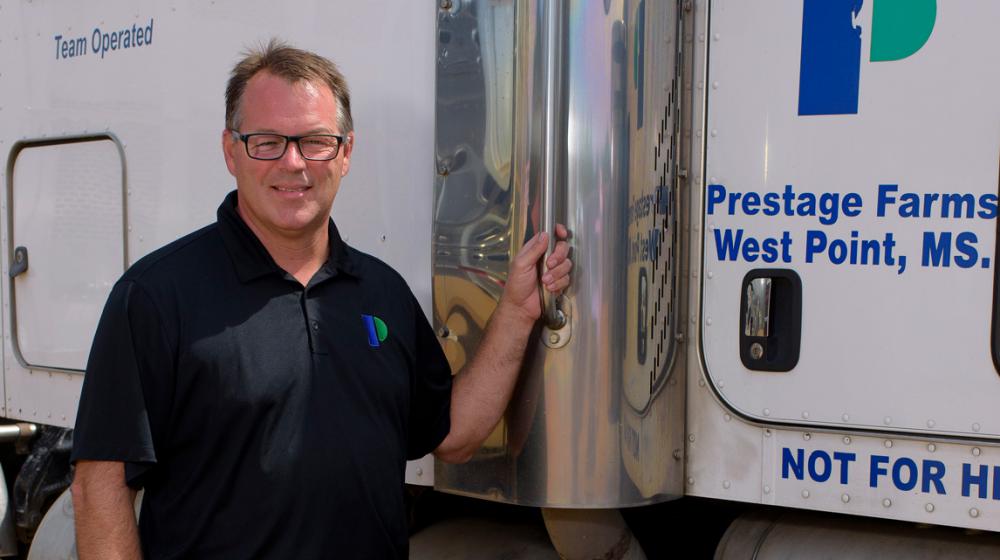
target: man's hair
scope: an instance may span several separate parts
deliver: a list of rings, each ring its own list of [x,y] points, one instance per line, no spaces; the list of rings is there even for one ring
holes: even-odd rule
[[[350,95],[345,78],[333,62],[317,54],[292,47],[279,39],[271,39],[267,45],[248,49],[243,53],[243,57],[233,68],[226,89],[226,127],[232,130],[238,130],[241,118],[240,111],[243,94],[247,84],[253,76],[262,71],[266,71],[291,83],[301,81],[318,82],[328,86],[337,102],[337,123],[340,133],[345,135],[354,130],[350,107]]]

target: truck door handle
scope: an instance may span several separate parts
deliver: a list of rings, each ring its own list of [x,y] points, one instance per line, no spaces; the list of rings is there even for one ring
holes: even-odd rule
[[[558,90],[562,71],[561,64],[563,56],[561,49],[563,39],[562,32],[562,2],[548,2],[546,9],[545,26],[545,67],[544,82],[545,96],[543,156],[543,182],[540,199],[540,210],[543,223],[543,230],[549,233],[549,248],[546,252],[546,256],[553,251],[557,239],[555,232],[555,185],[562,182],[557,175],[559,162],[559,144],[565,140],[559,125],[562,109],[558,102],[561,94]],[[567,319],[559,298],[545,290],[539,279],[539,288],[542,298],[543,319],[550,330],[559,330],[566,325]],[[543,272],[547,271],[546,258],[542,258]]]
[[[770,333],[770,302],[772,287],[772,279],[767,277],[754,278],[748,282],[745,295],[747,299],[744,333],[746,336],[761,337],[767,337]],[[754,348],[761,348],[757,343],[750,345]],[[759,351],[752,351],[756,356],[759,360]]]
[[[514,204],[515,216],[512,221],[511,248],[517,249],[531,232],[546,231],[550,234],[546,257],[552,252],[556,243],[555,224],[566,198],[565,181],[567,123],[564,83],[565,2],[561,0],[547,0],[543,2],[519,2],[517,20],[515,73],[518,77],[514,104],[520,108],[515,112],[512,131],[511,177],[515,200],[524,200]],[[543,326],[542,341],[549,348],[560,348],[568,342],[572,328],[572,304],[563,296],[557,296],[547,291],[539,280],[539,292]],[[543,257],[541,266],[543,274],[548,270]],[[572,231],[572,222],[566,226]]]
[[[22,245],[15,248],[9,270],[9,277],[14,278],[27,271],[28,269],[28,249]]]
[[[786,269],[757,269],[749,272],[743,280],[741,301],[740,350],[741,361],[748,369],[762,371],[789,371],[795,367],[798,361],[801,341],[801,318],[802,296],[801,279],[794,271]]]

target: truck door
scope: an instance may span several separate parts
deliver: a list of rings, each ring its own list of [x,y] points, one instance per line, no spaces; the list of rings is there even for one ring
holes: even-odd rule
[[[990,28],[1000,15],[998,3],[929,1],[903,3],[872,0],[796,0],[757,2],[713,0],[710,5],[707,72],[701,85],[707,93],[704,144],[700,326],[702,365],[718,398],[743,418],[767,423],[1000,439],[997,325],[997,213],[1000,102],[999,38]]]
[[[110,135],[24,142],[13,148],[8,166],[7,239],[10,320],[6,378],[8,417],[66,426],[72,424],[76,401],[93,334],[111,286],[125,269],[124,186],[124,160],[120,146]],[[66,384],[54,385],[49,378],[54,375],[67,377]]]

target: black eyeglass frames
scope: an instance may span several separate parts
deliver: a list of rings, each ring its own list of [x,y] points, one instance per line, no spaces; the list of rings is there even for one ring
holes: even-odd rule
[[[295,142],[302,157],[307,160],[316,161],[328,161],[336,158],[345,139],[342,135],[321,134],[297,136],[282,135],[273,133],[253,133],[243,134],[234,130],[230,130],[234,137],[244,143],[247,154],[250,158],[260,160],[276,160],[282,158],[285,153],[290,142]]]

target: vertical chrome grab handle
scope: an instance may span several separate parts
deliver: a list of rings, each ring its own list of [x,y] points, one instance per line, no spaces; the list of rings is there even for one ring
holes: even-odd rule
[[[549,246],[542,261],[542,274],[548,271],[547,257],[553,250],[557,240],[555,234],[555,185],[560,179],[558,172],[560,142],[564,140],[560,132],[559,121],[562,112],[561,97],[563,26],[563,0],[546,0],[545,44],[545,99],[543,161],[543,182],[539,204],[543,230],[549,233]],[[546,290],[539,280],[539,288],[542,299],[543,320],[549,329],[558,330],[565,326],[567,321],[566,315],[560,308],[560,298]]]
[[[544,230],[551,235],[545,259],[555,246],[554,233],[558,195],[556,188],[560,184],[565,144],[563,100],[563,83],[564,0],[517,0],[515,6],[516,19],[514,99],[512,161],[513,216],[511,250],[520,247],[529,234]],[[549,332],[543,333],[543,340],[548,347],[560,347],[568,341],[571,327],[569,302],[548,292],[539,281],[539,295],[543,323]],[[541,266],[542,276],[548,271],[544,258]]]

